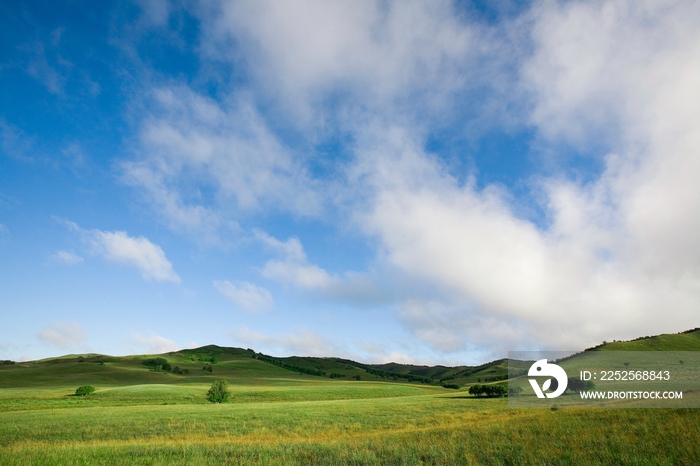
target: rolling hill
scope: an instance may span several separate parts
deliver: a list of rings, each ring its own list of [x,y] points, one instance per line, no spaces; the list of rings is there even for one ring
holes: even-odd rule
[[[276,357],[246,349],[209,345],[194,349],[188,349],[157,355],[140,355],[116,357],[97,354],[70,355],[27,362],[2,361],[0,365],[0,388],[51,385],[78,386],[84,384],[120,385],[131,384],[207,384],[216,378],[225,378],[239,384],[258,384],[273,383],[277,379],[313,380],[326,379],[354,381],[386,382],[427,386],[449,386],[453,388],[478,383],[494,383],[508,379],[508,360],[500,359],[477,366],[425,366],[394,363],[380,364],[365,364],[347,359],[310,357]],[[590,351],[700,351],[700,327],[678,333],[642,337],[629,341],[614,341],[584,350],[581,354]],[[170,368],[157,368],[148,363],[156,358],[163,358]],[[511,368],[519,364],[526,370],[528,363],[510,360]]]

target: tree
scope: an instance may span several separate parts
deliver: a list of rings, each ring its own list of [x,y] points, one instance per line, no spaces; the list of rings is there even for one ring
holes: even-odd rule
[[[479,396],[480,396],[486,392],[484,390],[485,386],[481,385],[474,385],[469,388],[468,393],[472,395]]]
[[[568,378],[567,389],[568,390],[575,393],[580,393],[583,391],[587,391],[593,389],[595,386],[594,382],[590,380],[583,380],[583,381],[578,378]]]
[[[523,392],[523,388],[519,386],[508,387],[508,396],[518,396]]]
[[[473,385],[468,390],[469,394],[474,395],[478,397],[482,395],[486,395],[488,397],[501,397],[506,395],[508,391],[504,385]]]
[[[228,381],[219,379],[214,381],[206,396],[207,400],[213,403],[222,403],[227,401],[229,396],[228,388]]]
[[[142,361],[143,366],[144,365],[153,367],[156,372],[165,371],[171,371],[172,367],[170,363],[166,359],[162,358],[155,358],[153,359],[149,359]]]
[[[75,393],[75,396],[85,396],[90,394],[94,392],[95,388],[91,386],[85,385],[87,386],[82,386],[77,389]]]

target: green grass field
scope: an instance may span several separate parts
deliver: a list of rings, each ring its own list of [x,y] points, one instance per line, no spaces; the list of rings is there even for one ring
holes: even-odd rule
[[[345,368],[347,377],[333,378],[301,374],[258,359],[243,350],[209,347],[196,351],[186,351],[164,355],[170,363],[190,371],[186,374],[156,371],[142,363],[147,357],[112,358],[96,355],[74,356],[0,366],[0,465],[55,464],[68,465],[133,464],[398,464],[403,465],[514,464],[663,464],[700,465],[700,412],[696,409],[511,409],[505,399],[474,399],[465,390],[443,389],[439,384],[408,383],[370,374],[344,362],[324,360],[329,371]],[[205,398],[206,391],[216,378],[228,379],[231,397],[227,404],[209,404]],[[88,384],[98,389],[87,397],[72,396],[77,387]],[[206,358],[217,356],[211,372],[203,370]],[[452,372],[464,375],[469,368],[459,368]],[[501,364],[487,365],[484,370],[493,370]],[[349,379],[355,373],[361,380]]]

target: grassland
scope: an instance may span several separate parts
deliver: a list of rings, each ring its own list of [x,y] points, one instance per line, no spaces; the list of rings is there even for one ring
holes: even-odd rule
[[[71,356],[35,362],[0,366],[0,465],[53,464],[70,465],[131,464],[361,464],[442,465],[473,464],[700,464],[700,413],[693,409],[511,409],[505,399],[473,399],[463,390],[444,389],[437,383],[406,383],[371,374],[341,360],[325,359],[328,371],[347,370],[347,376],[334,379],[297,373],[253,357],[245,350],[210,347],[199,350],[163,355],[173,364],[190,371],[186,375],[155,371],[141,363],[150,356],[111,358],[98,355]],[[228,404],[207,404],[204,396],[213,379],[228,379],[232,396]],[[98,390],[87,397],[71,396],[78,385],[93,384]],[[313,358],[296,358],[295,365],[313,364]],[[212,373],[201,369],[215,356]],[[498,368],[499,362],[467,375]],[[474,367],[454,370],[463,375]],[[400,370],[425,370],[417,366]]]

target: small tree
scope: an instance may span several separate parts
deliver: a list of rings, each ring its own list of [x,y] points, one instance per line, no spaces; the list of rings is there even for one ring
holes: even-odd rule
[[[228,400],[229,393],[227,388],[229,383],[225,380],[219,380],[214,381],[212,385],[207,394],[207,400],[213,403],[222,403]]]
[[[82,386],[77,389],[74,396],[85,396],[90,394],[94,392],[95,388],[91,386]]]

